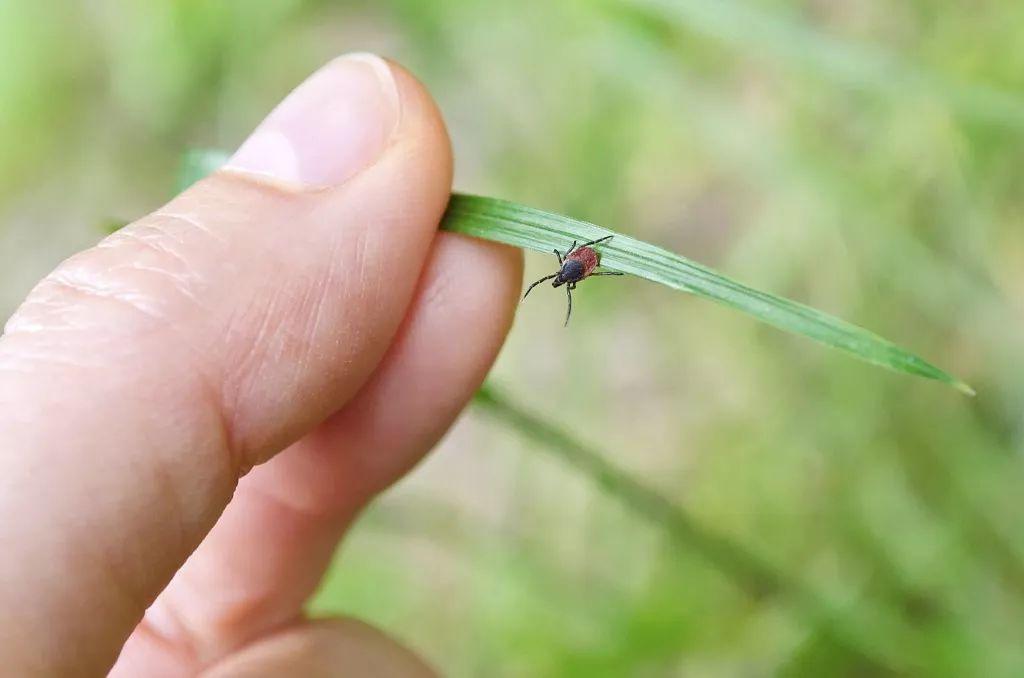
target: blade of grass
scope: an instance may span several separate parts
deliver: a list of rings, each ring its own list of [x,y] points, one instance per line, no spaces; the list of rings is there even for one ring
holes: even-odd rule
[[[208,175],[227,162],[229,154],[221,150],[207,149],[193,149],[186,152],[182,158],[178,170],[176,181],[176,188],[179,193],[197,181]]]
[[[903,674],[907,669],[905,648],[911,632],[903,621],[864,600],[851,604],[839,604],[742,545],[702,525],[682,508],[607,461],[606,457],[554,424],[516,404],[499,389],[486,383],[474,396],[474,404],[488,414],[562,459],[640,516],[664,529],[669,537],[680,547],[694,551],[755,600],[773,597],[785,601],[822,636],[864,660],[872,669],[872,675]]]
[[[630,274],[721,303],[749,314],[780,329],[809,337],[822,343],[845,351],[865,361],[896,371],[939,381],[970,395],[975,394],[968,385],[919,357],[868,331],[802,304],[748,287],[704,266],[656,246],[589,223],[498,199],[455,193],[440,226],[445,230],[548,253],[556,248],[563,249],[573,240],[583,242],[610,235],[616,237],[601,245],[602,267]],[[185,155],[179,175],[182,189],[217,168],[227,158],[223,152],[194,150]]]
[[[780,329],[806,336],[825,344],[845,351],[863,360],[896,371],[936,380],[948,384],[969,395],[974,395],[969,386],[923,359],[868,331],[802,304],[750,288],[706,267],[664,249],[592,224],[493,198],[454,194],[442,225],[443,229],[549,253],[555,248],[565,249],[572,240],[583,242],[609,235],[616,237],[601,246],[601,265],[608,269],[627,273],[736,308]]]

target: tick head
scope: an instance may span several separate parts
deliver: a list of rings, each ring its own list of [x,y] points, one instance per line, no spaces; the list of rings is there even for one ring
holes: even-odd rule
[[[563,284],[580,281],[584,276],[585,268],[581,262],[575,259],[566,259],[553,282],[553,287],[558,287]]]

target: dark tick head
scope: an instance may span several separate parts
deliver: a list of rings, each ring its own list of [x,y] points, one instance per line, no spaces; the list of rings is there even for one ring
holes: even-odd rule
[[[585,267],[583,263],[575,259],[566,259],[553,281],[552,286],[556,288],[564,284],[579,281],[584,277],[585,271]]]

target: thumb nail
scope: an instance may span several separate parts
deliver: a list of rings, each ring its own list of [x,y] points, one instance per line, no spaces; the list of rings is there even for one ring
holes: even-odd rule
[[[338,185],[371,164],[383,153],[399,121],[400,100],[393,74],[387,63],[376,55],[359,53],[337,58],[312,75],[281,102],[242,145],[227,163],[227,167],[309,187]]]

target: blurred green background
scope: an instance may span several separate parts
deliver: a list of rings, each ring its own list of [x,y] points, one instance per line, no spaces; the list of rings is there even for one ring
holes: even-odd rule
[[[150,212],[169,196],[183,150],[198,146],[234,148],[284,94],[320,64],[342,51],[372,50],[402,61],[430,87],[445,113],[455,145],[457,187],[587,219],[678,251],[759,288],[790,296],[876,331],[967,380],[979,393],[970,400],[943,386],[885,372],[713,305],[634,279],[603,279],[581,286],[571,328],[561,330],[564,296],[542,290],[524,306],[491,379],[510,400],[558,426],[568,437],[478,407],[470,410],[431,458],[369,511],[347,541],[313,609],[359,615],[395,634],[451,676],[1024,675],[1024,447],[1024,231],[1021,220],[1024,143],[1024,4],[1013,0],[695,0],[339,1],[41,2],[0,0],[0,315],[6,318],[35,281],[67,255],[98,240],[103,220]],[[574,445],[620,469],[584,470],[567,462]],[[554,258],[529,254],[527,280],[549,272]]]

